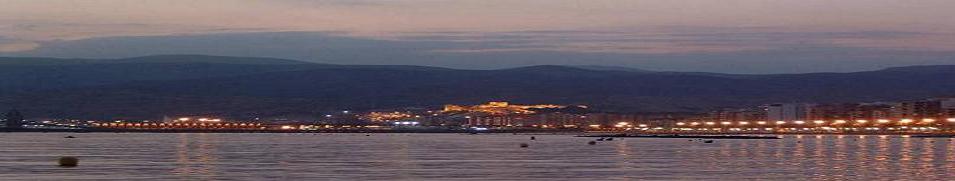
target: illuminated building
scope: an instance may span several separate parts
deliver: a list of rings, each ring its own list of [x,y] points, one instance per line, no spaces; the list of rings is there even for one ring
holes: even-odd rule
[[[478,105],[481,106],[491,107],[498,108],[502,108],[510,106],[508,102],[489,102],[485,105]]]
[[[502,115],[505,114],[533,114],[536,112],[529,109],[551,109],[564,108],[567,106],[545,104],[539,105],[513,105],[506,102],[489,102],[485,104],[471,106],[451,105],[445,105],[443,111],[446,112],[477,112]]]
[[[513,126],[514,124],[515,117],[511,116],[501,115],[503,116],[473,116],[469,118],[468,119],[468,125],[475,126]]]
[[[370,120],[368,121],[377,122],[385,122],[400,121],[402,120],[414,118],[415,116],[409,113],[401,112],[396,112],[398,111],[394,112],[371,112],[362,116],[361,119]]]

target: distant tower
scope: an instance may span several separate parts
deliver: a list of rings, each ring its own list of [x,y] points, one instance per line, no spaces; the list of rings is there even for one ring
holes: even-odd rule
[[[14,109],[5,114],[4,119],[5,117],[5,126],[8,128],[21,128],[22,126],[22,122],[24,119],[22,114],[18,111]]]

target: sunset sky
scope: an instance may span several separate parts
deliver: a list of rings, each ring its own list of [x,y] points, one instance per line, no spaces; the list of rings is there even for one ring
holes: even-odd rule
[[[0,0],[0,56],[24,56],[84,58],[117,58],[161,54],[197,54],[272,57],[341,64],[392,64],[436,66],[467,69],[488,69],[547,64],[619,66],[664,71],[694,71],[736,73],[787,73],[864,71],[896,66],[955,64],[955,1],[947,0],[565,0],[282,0],[256,1],[208,0],[197,1],[177,0]]]

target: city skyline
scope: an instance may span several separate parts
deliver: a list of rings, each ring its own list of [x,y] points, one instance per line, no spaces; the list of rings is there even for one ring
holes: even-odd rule
[[[223,117],[219,115],[181,115],[165,116],[161,119],[137,119],[95,120],[60,118],[26,119],[14,109],[0,119],[6,123],[4,129],[24,130],[67,131],[81,130],[101,132],[109,131],[158,132],[383,132],[441,132],[445,133],[466,132],[507,132],[511,131],[586,132],[613,132],[651,134],[855,134],[873,135],[894,134],[946,134],[955,129],[955,97],[939,97],[894,102],[817,104],[813,103],[776,103],[750,107],[725,108],[693,113],[621,113],[589,108],[585,105],[524,105],[501,101],[495,101],[474,105],[446,105],[442,107],[422,108],[409,107],[372,110],[346,110],[321,113],[312,117],[267,117],[245,118]]]

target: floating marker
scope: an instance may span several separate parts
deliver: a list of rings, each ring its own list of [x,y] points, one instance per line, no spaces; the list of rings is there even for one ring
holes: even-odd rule
[[[64,167],[73,167],[78,166],[78,158],[74,157],[62,157],[58,160],[59,166]]]

